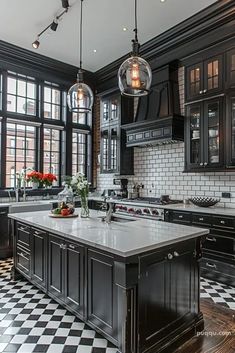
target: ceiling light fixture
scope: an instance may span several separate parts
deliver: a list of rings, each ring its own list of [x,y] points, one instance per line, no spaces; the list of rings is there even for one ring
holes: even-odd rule
[[[57,18],[51,23],[50,27],[52,31],[56,31],[58,26]]]
[[[126,29],[128,28],[124,27],[122,28],[124,32],[128,30]]]
[[[62,0],[62,7],[64,8],[68,8],[69,7],[69,3],[68,0]]]
[[[38,49],[40,45],[40,41],[39,40],[42,35],[50,28],[52,31],[56,31],[58,26],[58,20],[66,13],[67,13],[69,8],[66,8],[66,9],[61,12],[63,13],[61,13],[45,28],[37,35],[37,39],[32,43],[32,45],[34,49]]]
[[[131,57],[125,60],[121,65],[118,72],[118,84],[122,95],[131,96],[137,97],[146,95],[149,93],[152,80],[152,74],[150,66],[145,59],[139,56],[140,45],[138,41],[137,16],[137,0],[135,0],[135,27],[134,29],[135,37],[132,41],[132,48],[133,46]]]
[[[67,97],[67,101],[69,109],[71,112],[80,113],[86,113],[91,112],[93,104],[94,98],[93,93],[91,89],[88,85],[84,83],[82,64],[82,33],[83,21],[82,23],[83,17],[83,0],[79,0],[81,1],[80,25],[80,65],[77,76],[77,82],[69,89]]]
[[[98,51],[95,49],[93,49],[93,52],[96,53]]]

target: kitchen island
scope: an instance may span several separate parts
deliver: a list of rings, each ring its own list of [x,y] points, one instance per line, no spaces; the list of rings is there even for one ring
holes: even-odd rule
[[[199,261],[201,257],[201,238],[208,233],[208,229],[189,227],[163,222],[140,219],[132,220],[118,218],[109,225],[100,220],[101,212],[91,211],[90,219],[56,219],[48,217],[48,211],[13,214],[8,216],[14,220],[14,276],[22,275],[116,345],[121,352],[161,352],[168,353],[203,328],[203,318],[200,311],[199,298],[200,280]]]

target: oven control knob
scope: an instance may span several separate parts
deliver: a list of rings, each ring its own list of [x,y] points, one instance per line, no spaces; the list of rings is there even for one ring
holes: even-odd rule
[[[129,213],[133,213],[134,212],[134,208],[129,208],[128,211]]]
[[[145,214],[149,214],[150,212],[150,210],[148,209],[143,209],[143,211]]]
[[[142,213],[141,209],[138,209],[134,212],[137,214],[141,215]]]
[[[156,210],[152,210],[152,214],[154,215],[158,215],[160,213]]]
[[[127,207],[125,206],[121,206],[123,211],[127,211]]]

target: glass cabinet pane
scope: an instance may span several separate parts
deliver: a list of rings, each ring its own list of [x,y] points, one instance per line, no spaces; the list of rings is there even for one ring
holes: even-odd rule
[[[232,136],[231,143],[231,148],[232,160],[235,160],[235,99],[234,97],[231,101],[231,132]]]
[[[219,154],[220,150],[219,137],[219,102],[212,102],[214,103],[209,103],[207,106],[207,112],[206,112],[208,119],[208,160],[209,164],[219,163]]]
[[[201,83],[201,71],[200,67],[194,67],[194,68],[190,70],[190,76],[189,74],[190,79],[189,86],[189,91],[190,96],[194,96],[199,94]]]
[[[117,168],[117,128],[112,128],[111,131],[111,168],[112,170],[116,170]]]
[[[219,87],[219,60],[217,59],[213,61],[207,63],[207,89],[210,90],[214,89]]]
[[[103,102],[103,121],[108,121],[109,119],[109,103],[107,102]]]
[[[118,118],[118,100],[116,99],[112,99],[111,102],[111,120],[114,120]]]
[[[200,134],[201,114],[201,110],[200,106],[193,106],[195,107],[190,107],[190,113],[189,111],[190,121],[190,163],[193,164],[199,164],[200,162]]]
[[[109,145],[108,140],[108,130],[106,130],[102,132],[102,163],[102,167],[103,171],[107,171],[109,167],[108,164],[108,151]]]

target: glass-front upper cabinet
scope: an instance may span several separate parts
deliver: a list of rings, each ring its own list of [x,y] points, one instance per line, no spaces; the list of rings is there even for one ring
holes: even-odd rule
[[[185,147],[186,152],[186,156],[187,168],[191,169],[192,168],[198,168],[202,162],[203,157],[202,156],[202,141],[201,137],[202,123],[202,104],[200,103],[198,104],[193,104],[187,107],[187,134],[186,134],[188,138],[186,142],[187,144],[186,149]]]
[[[106,123],[118,121],[118,120],[120,116],[120,95],[113,95],[115,96],[111,96],[108,98],[102,99],[101,104],[101,115],[102,121],[101,119],[101,124],[106,124]]]
[[[186,81],[185,79],[186,100],[189,101],[205,98],[207,95],[211,95],[223,89],[222,72],[222,56],[218,56],[214,57],[202,62],[186,67]]]
[[[233,49],[227,52],[227,61],[226,65],[227,69],[227,88],[231,88],[231,87],[235,88],[235,49]]]
[[[227,164],[228,167],[234,167],[235,165],[235,92],[234,94],[228,97],[227,100],[227,124],[226,128],[227,144],[226,154]]]
[[[222,126],[222,110],[223,112],[222,103],[222,99],[213,99],[215,100],[205,101],[204,104],[205,135],[204,152],[204,165],[208,167],[213,167],[220,166],[222,163],[221,138],[222,138],[221,130]]]
[[[221,141],[223,137],[222,131],[223,129],[223,101],[221,97],[216,99],[206,100],[191,104],[187,106],[186,136],[185,143],[185,167],[186,171],[191,171],[211,169],[223,166],[223,154]]]

